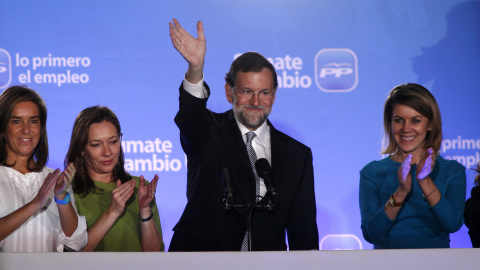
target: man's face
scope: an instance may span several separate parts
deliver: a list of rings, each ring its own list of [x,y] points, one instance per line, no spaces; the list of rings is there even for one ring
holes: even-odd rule
[[[242,72],[240,71],[237,73],[235,87],[232,87],[226,83],[225,87],[227,100],[233,104],[233,110],[238,120],[250,130],[255,130],[264,123],[270,114],[275,100],[275,92],[273,88],[273,80],[271,71],[265,67],[261,72]]]

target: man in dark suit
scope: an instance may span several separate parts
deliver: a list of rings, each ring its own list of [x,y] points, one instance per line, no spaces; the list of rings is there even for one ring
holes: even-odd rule
[[[173,23],[169,23],[172,43],[188,63],[188,70],[180,88],[180,106],[175,121],[180,130],[182,146],[188,158],[187,204],[181,218],[175,227],[169,251],[228,251],[251,250],[286,250],[285,233],[287,231],[289,250],[305,250],[318,249],[318,232],[317,228],[312,155],[309,148],[274,128],[267,119],[274,103],[277,86],[277,76],[274,68],[270,62],[258,53],[249,52],[238,57],[232,64],[229,72],[226,76],[225,93],[228,101],[233,104],[233,109],[223,113],[215,113],[207,109],[206,105],[210,92],[208,85],[203,82],[203,69],[206,46],[202,22],[197,23],[198,39],[194,38],[180,26],[177,20],[173,18]],[[272,165],[271,169],[260,168],[258,174],[253,164],[260,158],[265,158]]]

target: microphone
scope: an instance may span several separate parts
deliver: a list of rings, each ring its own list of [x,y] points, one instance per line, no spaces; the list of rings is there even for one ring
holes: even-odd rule
[[[224,208],[228,210],[234,203],[233,188],[231,182],[230,174],[230,170],[226,167],[222,167],[221,169],[221,173],[226,189],[225,200],[225,204]]]
[[[275,187],[273,182],[271,168],[269,163],[267,159],[263,158],[259,158],[255,163],[255,166],[258,176],[264,179],[265,184],[267,188],[267,194],[270,194],[273,204],[276,204],[276,196],[277,196]]]

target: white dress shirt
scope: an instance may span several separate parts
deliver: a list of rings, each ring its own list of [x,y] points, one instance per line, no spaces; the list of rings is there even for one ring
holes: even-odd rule
[[[7,252],[42,252],[63,251],[64,245],[72,249],[77,250],[81,249],[87,242],[86,221],[83,216],[79,216],[77,228],[71,237],[66,237],[62,230],[57,205],[54,200],[52,193],[43,209],[39,210],[24,223],[12,233],[0,242],[0,251]],[[0,217],[6,216],[33,200],[41,187],[48,173],[52,172],[52,169],[44,167],[41,172],[34,172],[23,174],[9,167],[0,166]],[[71,195],[71,203],[75,209],[75,203],[72,189],[69,187],[68,191]]]
[[[266,158],[271,165],[271,149],[270,132],[270,128],[265,121],[258,129],[254,131],[256,135],[253,140],[252,145],[254,149],[258,159],[262,158]],[[189,93],[194,96],[198,98],[207,98],[208,94],[204,86],[202,78],[197,84],[193,84],[184,79],[183,84],[183,88]],[[246,135],[250,130],[241,123],[240,123],[235,115],[236,122],[241,132],[244,143],[248,140]],[[260,177],[260,196],[264,196],[267,190],[263,178]]]

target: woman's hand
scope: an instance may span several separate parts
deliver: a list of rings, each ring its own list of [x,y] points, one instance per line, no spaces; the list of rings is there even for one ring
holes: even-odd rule
[[[60,171],[59,169],[58,169],[53,172],[48,174],[34,199],[33,198],[32,203],[36,206],[37,210],[42,208],[44,207],[46,202],[55,186],[56,181],[59,175]]]
[[[430,148],[426,150],[424,154],[419,161],[416,174],[417,174],[417,180],[421,181],[428,177],[428,176],[432,171],[435,163],[436,157],[436,156],[432,148]]]
[[[402,193],[398,195],[404,195],[403,197],[407,195],[410,192],[411,188],[411,175],[410,173],[411,163],[413,156],[412,154],[409,154],[404,160],[397,173],[398,174],[399,182],[398,192]]]
[[[78,217],[77,213],[73,207],[71,203],[64,205],[58,204],[59,216],[62,229],[66,236],[69,237],[74,234],[77,228],[78,224]],[[75,167],[73,163],[68,164],[64,171],[58,176],[54,190],[55,197],[58,199],[63,200],[67,194],[67,190],[71,185],[76,172]]]
[[[53,172],[48,174],[39,190],[36,195],[32,201],[24,205],[18,209],[7,215],[0,218],[0,241],[2,241],[13,232],[28,220],[32,216],[39,210],[43,208],[51,195],[52,191],[53,190],[60,171],[58,169]]]
[[[71,185],[76,171],[75,167],[72,161],[66,168],[59,176],[57,179],[54,191],[55,195],[58,199],[62,199],[57,197],[61,196],[62,196],[66,194],[67,190]]]
[[[112,196],[111,203],[109,209],[112,213],[114,213],[117,217],[121,215],[125,210],[125,205],[129,198],[130,198],[134,191],[135,183],[135,181],[136,180],[132,179],[122,184],[120,180],[117,180],[117,184],[116,188],[112,191]]]
[[[154,178],[147,186],[143,176],[140,176],[139,181],[138,194],[139,210],[146,209],[146,208],[150,209],[150,205],[153,200],[155,197],[156,188],[159,177],[156,174]]]
[[[399,181],[399,185],[396,191],[392,195],[394,200],[401,205],[405,200],[406,197],[411,190],[412,178],[410,172],[413,155],[409,154],[410,155],[406,156],[397,172],[398,177]],[[397,207],[400,205],[391,205],[390,200],[385,203],[384,209],[387,216],[393,221],[396,217],[401,207]]]
[[[140,223],[141,229],[141,241],[142,251],[161,251],[163,243],[161,235],[161,231],[157,230],[154,219],[149,218],[154,214],[151,209],[151,203],[155,197],[155,193],[157,184],[159,178],[156,174],[154,178],[147,186],[145,180],[143,176],[140,176],[139,180],[138,195],[139,208],[140,212],[139,213],[142,220]]]

